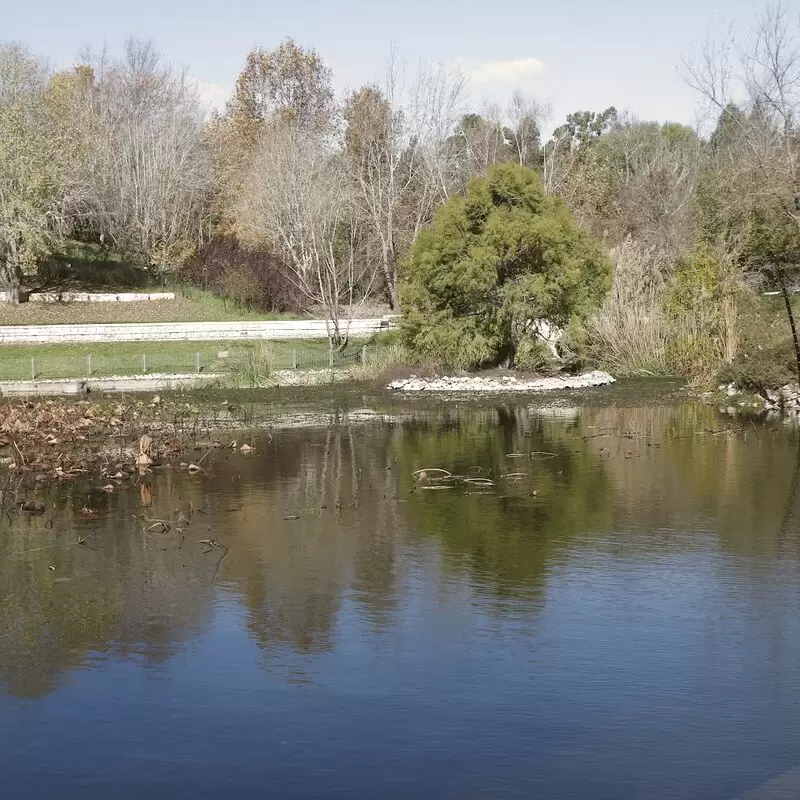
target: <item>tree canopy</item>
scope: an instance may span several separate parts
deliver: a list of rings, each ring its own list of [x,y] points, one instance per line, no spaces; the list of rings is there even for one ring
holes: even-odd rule
[[[455,367],[466,368],[501,364],[514,365],[519,349],[533,338],[537,320],[565,326],[574,315],[583,315],[601,300],[609,284],[610,266],[599,244],[577,226],[560,198],[546,195],[539,173],[513,163],[493,165],[485,177],[471,180],[464,195],[453,196],[439,209],[431,226],[420,233],[402,272],[401,296],[405,315],[402,328],[406,342],[417,355]]]

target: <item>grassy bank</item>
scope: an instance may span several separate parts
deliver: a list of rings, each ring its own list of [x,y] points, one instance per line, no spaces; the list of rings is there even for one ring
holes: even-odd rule
[[[270,314],[251,310],[207,292],[191,289],[176,289],[160,287],[146,287],[136,291],[151,292],[175,291],[175,299],[140,302],[124,302],[24,303],[16,306],[0,302],[0,325],[84,324],[89,323],[147,323],[170,322],[206,322],[299,319],[299,316]]]

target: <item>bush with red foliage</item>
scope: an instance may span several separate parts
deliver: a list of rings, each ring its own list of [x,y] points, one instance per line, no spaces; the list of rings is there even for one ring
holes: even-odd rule
[[[236,302],[244,306],[270,312],[289,312],[301,310],[303,304],[303,296],[293,285],[282,260],[266,249],[255,250],[244,247],[234,235],[216,236],[199,248],[197,252],[182,268],[181,275],[190,283]]]

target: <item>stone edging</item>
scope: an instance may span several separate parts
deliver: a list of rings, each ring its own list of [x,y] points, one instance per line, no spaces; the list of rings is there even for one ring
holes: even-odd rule
[[[429,379],[415,377],[393,381],[387,388],[397,391],[410,392],[538,392],[595,387],[608,385],[616,381],[612,376],[602,371],[595,371],[575,376],[539,378],[528,380],[521,380],[513,376],[493,377],[466,376],[462,377],[440,377]]]
[[[132,292],[110,293],[96,292],[51,291],[49,292],[35,292],[28,295],[28,302],[34,303],[38,302],[51,303],[61,302],[65,303],[80,302],[144,302],[162,300],[175,300],[175,292],[136,293]],[[0,292],[0,302],[5,302],[7,298],[7,292]]]

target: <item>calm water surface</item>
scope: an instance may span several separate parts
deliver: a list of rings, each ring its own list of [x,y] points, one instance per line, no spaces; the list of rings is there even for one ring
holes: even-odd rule
[[[196,476],[177,469],[158,470],[142,485],[104,494],[97,486],[51,489],[35,495],[56,506],[52,516],[6,521],[0,529],[0,795],[11,798],[333,797],[732,798],[800,766],[800,453],[797,436],[785,426],[737,423],[704,406],[605,402],[599,407],[529,407],[523,403],[394,409],[376,419],[335,409],[319,428],[280,428],[253,440],[254,452],[214,451]],[[422,488],[411,473],[432,467],[493,480],[494,487],[458,482],[451,488]],[[190,523],[184,532],[144,533],[138,515]]]

